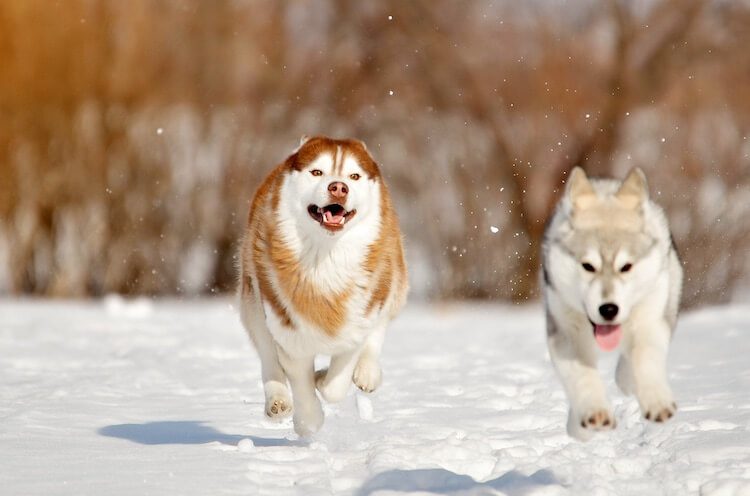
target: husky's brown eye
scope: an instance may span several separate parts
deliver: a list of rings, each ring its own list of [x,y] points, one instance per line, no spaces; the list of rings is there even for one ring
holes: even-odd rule
[[[630,271],[632,267],[632,264],[630,263],[626,263],[620,268],[620,272],[624,273]]]
[[[357,173],[354,173],[349,176],[350,179],[355,181],[359,180],[361,176]]]
[[[583,269],[589,272],[595,272],[595,270],[594,266],[589,263],[582,263],[582,267],[585,268]]]
[[[309,172],[314,176],[322,176],[323,172],[322,171],[317,169],[314,169]]]

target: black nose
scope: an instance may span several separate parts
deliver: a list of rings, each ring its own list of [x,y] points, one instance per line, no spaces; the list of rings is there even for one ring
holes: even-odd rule
[[[617,314],[619,309],[617,305],[612,303],[605,303],[599,307],[599,312],[604,319],[610,321],[614,319]]]

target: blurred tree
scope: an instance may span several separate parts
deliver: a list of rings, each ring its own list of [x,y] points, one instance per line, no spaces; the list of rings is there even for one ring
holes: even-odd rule
[[[73,0],[63,3],[30,0],[0,3],[0,292],[75,295],[115,292],[156,294],[224,292],[234,287],[234,254],[255,184],[293,148],[300,134],[354,135],[366,141],[389,178],[406,232],[415,292],[425,297],[527,299],[536,295],[539,241],[569,169],[580,164],[595,174],[623,176],[632,165],[646,169],[655,198],[667,208],[686,264],[686,305],[726,301],[748,284],[750,262],[740,255],[750,247],[748,228],[750,210],[749,77],[750,8],[744,1],[668,0],[586,2],[496,2],[311,0],[305,3],[252,0],[203,2],[138,0],[130,2]]]

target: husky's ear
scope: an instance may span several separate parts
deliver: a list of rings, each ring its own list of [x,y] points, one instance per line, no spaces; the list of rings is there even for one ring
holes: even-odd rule
[[[579,167],[575,167],[570,174],[567,185],[567,195],[575,211],[576,210],[582,210],[587,208],[594,204],[597,198],[596,192],[587,177],[583,169]]]
[[[648,198],[648,187],[645,175],[641,169],[637,167],[632,169],[626,178],[622,183],[615,196],[623,205],[629,208],[634,209],[644,203]]]
[[[303,134],[300,139],[299,143],[298,144],[293,151],[292,154],[296,153],[301,149],[304,144],[308,142],[311,138],[311,137],[305,134]]]

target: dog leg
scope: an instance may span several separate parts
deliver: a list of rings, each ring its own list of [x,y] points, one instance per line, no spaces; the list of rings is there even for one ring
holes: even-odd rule
[[[316,372],[316,386],[325,400],[329,402],[339,402],[345,397],[349,389],[352,379],[352,375],[358,360],[360,356],[361,348],[357,347],[356,349],[332,356],[329,368]]]
[[[378,388],[382,381],[382,371],[379,363],[379,359],[384,341],[386,325],[385,324],[378,327],[368,336],[353,373],[352,379],[356,386],[361,390],[368,393],[372,392]]]
[[[295,432],[302,437],[309,437],[320,429],[323,422],[323,413],[320,401],[317,396],[315,388],[314,356],[298,357],[292,357],[282,350],[278,348],[278,354],[282,366],[289,380],[295,405],[293,419]]]
[[[664,422],[673,416],[677,408],[672,392],[667,380],[666,362],[670,336],[670,329],[664,321],[659,324],[641,327],[634,333],[632,348],[627,350],[632,367],[635,394],[638,400],[642,413],[646,419],[656,422]]]
[[[606,397],[604,385],[596,367],[596,355],[592,343],[575,343],[568,337],[560,332],[548,338],[548,343],[551,359],[561,379],[571,406],[567,425],[569,436],[583,440],[587,440],[590,436],[592,430],[609,430],[615,428],[616,424],[611,407]]]
[[[620,354],[616,368],[616,383],[623,394],[627,395],[631,395],[635,393],[635,386],[633,377],[632,366],[629,359],[625,354]]]
[[[240,306],[241,319],[260,357],[262,378],[265,396],[265,414],[272,419],[280,419],[288,416],[292,410],[292,398],[287,385],[287,379],[279,361],[276,344],[265,323],[265,315],[259,302],[250,293],[241,295]]]

